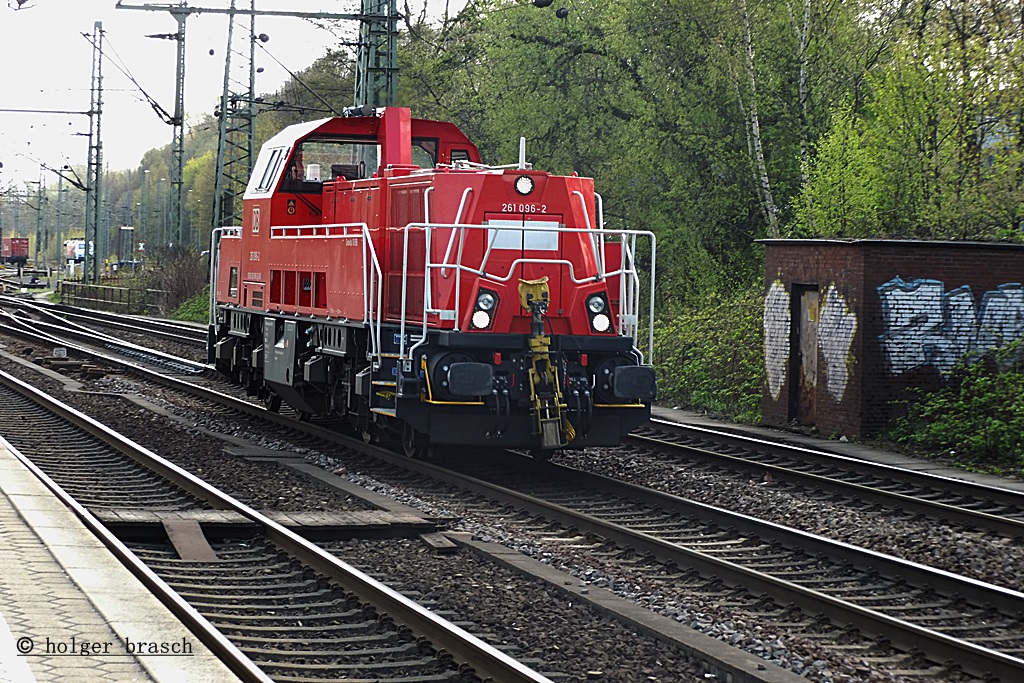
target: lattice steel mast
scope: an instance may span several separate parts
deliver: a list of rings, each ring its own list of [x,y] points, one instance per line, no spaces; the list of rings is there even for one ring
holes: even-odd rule
[[[185,26],[188,15],[208,13],[229,15],[232,22],[235,15],[250,15],[253,29],[256,16],[276,16],[319,19],[362,20],[363,16],[359,14],[341,13],[281,11],[273,10],[256,10],[254,5],[247,9],[236,8],[233,1],[231,8],[217,8],[189,6],[182,0],[177,4],[128,5],[119,0],[115,8],[122,9],[171,12],[178,24],[177,34],[155,36],[177,40],[177,61],[175,107],[172,122],[174,129],[172,142],[171,185],[171,224],[180,245],[184,236],[184,189],[182,176],[184,163],[184,112]],[[239,130],[247,130],[246,154],[237,170],[232,170],[233,176],[249,175],[254,158],[253,124],[250,122]],[[249,93],[237,101],[250,103],[250,113],[245,114],[254,120],[254,76],[251,76]],[[250,49],[250,73],[253,73],[252,54]],[[215,200],[223,202],[222,191]],[[228,59],[231,53],[229,42]],[[226,189],[230,183],[224,183]]]
[[[87,282],[99,283],[100,242],[99,235],[103,207],[102,182],[103,177],[101,124],[102,104],[102,39],[103,35],[102,22],[94,22],[91,98],[89,144],[86,199],[87,203],[85,238],[85,253],[83,267],[83,280]]]
[[[398,38],[396,0],[362,0],[362,7],[357,58],[357,69],[355,87],[355,105],[368,105],[373,108],[394,105],[396,100],[398,72],[397,53]]]

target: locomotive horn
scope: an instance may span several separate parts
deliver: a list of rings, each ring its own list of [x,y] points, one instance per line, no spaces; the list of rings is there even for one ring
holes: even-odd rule
[[[345,108],[342,112],[342,117],[368,117],[374,115],[374,109],[367,104],[359,105]]]

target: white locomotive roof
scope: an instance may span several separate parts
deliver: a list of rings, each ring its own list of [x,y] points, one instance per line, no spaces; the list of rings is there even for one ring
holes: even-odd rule
[[[289,126],[280,131],[264,143],[253,168],[253,174],[248,183],[244,198],[249,199],[270,196],[284,167],[281,163],[274,173],[273,181],[269,183],[261,183],[264,177],[265,172],[276,150],[284,150],[285,157],[289,154],[296,141],[302,138],[328,122],[332,118],[324,118],[317,120],[300,123]]]
[[[295,141],[307,135],[332,119],[330,118],[324,118],[322,119],[294,124],[283,129],[265,142],[262,149],[270,147],[280,147],[284,146],[291,147]]]

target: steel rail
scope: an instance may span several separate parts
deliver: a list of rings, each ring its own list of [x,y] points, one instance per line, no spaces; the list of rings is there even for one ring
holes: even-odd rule
[[[784,602],[791,602],[810,612],[823,612],[846,621],[865,632],[884,635],[897,647],[925,652],[938,663],[952,658],[966,670],[979,675],[994,674],[1006,683],[1024,680],[1024,661],[839,599],[783,579],[664,540],[509,488],[423,462],[406,460],[403,464],[412,470],[586,532],[593,533],[661,560],[695,568],[708,575],[714,575],[754,591],[763,591]],[[671,510],[725,527],[776,538],[811,553],[819,552],[837,560],[878,569],[879,574],[914,580],[948,594],[957,593],[979,605],[990,603],[1007,612],[1024,609],[1024,594],[818,536],[598,475],[548,463],[543,467],[543,477],[549,481],[555,477],[571,477],[575,487],[591,487],[604,493],[616,493],[627,499]]]
[[[825,611],[866,632],[885,635],[896,647],[927,652],[937,662],[952,657],[967,670],[981,675],[994,674],[1004,681],[1024,680],[1024,661],[986,648],[896,619],[775,577],[612,523],[491,483],[421,461],[411,460],[310,423],[301,423],[258,406],[191,383],[128,364],[128,369],[155,381],[326,440],[354,448],[418,472],[585,531],[589,531],[662,560],[693,567],[706,574],[719,576],[727,581],[767,593],[812,612]],[[612,479],[559,466],[548,464],[547,477],[562,472],[603,491],[618,491],[625,497],[715,522],[721,525],[786,539],[791,545],[863,566],[875,566],[884,575],[914,579],[949,594],[957,593],[979,605],[990,603],[1010,612],[1024,609],[1023,594],[817,536]]]
[[[307,422],[299,422],[284,415],[268,411],[262,404],[252,403],[182,379],[166,376],[152,370],[127,363],[122,359],[114,358],[83,347],[72,347],[77,353],[123,367],[129,372],[172,389],[192,395],[282,427],[299,431],[307,435],[363,453],[390,464],[415,470],[425,464],[372,445],[365,444],[361,439],[350,437],[326,427]],[[773,677],[760,670],[746,672],[741,680],[758,681],[776,681]],[[48,342],[54,341],[47,336],[41,337],[35,333],[18,332],[19,336]],[[703,652],[701,656],[713,661],[718,661],[712,652]],[[724,662],[719,662],[724,666],[730,666]],[[429,469],[428,474],[435,470]]]
[[[119,314],[98,310],[78,307],[60,303],[54,303],[41,299],[28,300],[11,296],[0,296],[0,304],[7,305],[24,306],[27,302],[33,308],[55,312],[60,315],[96,320],[108,325],[138,330],[141,329],[154,335],[187,343],[206,343],[208,332],[206,324],[190,324],[183,321],[166,320],[142,316]]]
[[[110,327],[136,333],[142,333],[163,339],[193,346],[205,346],[207,341],[207,332],[202,330],[202,337],[196,336],[187,336],[149,326],[140,320],[132,317],[131,322],[125,322],[126,318],[123,316],[116,320],[64,310],[59,310],[49,315],[55,315],[71,322],[77,320],[105,327]]]
[[[80,520],[139,581],[164,605],[239,678],[247,683],[274,683],[259,668],[204,617],[183,599],[149,568],[90,512],[4,438],[0,435],[0,441],[59,501],[73,512]],[[28,387],[6,373],[0,372],[0,380],[7,386],[20,390],[19,385]]]
[[[299,422],[284,415],[269,411],[261,404],[251,403],[200,385],[181,379],[164,375],[149,369],[136,366],[87,349],[75,347],[76,352],[124,367],[127,371],[175,390],[183,392],[280,426],[300,431],[304,434],[363,453],[390,464],[415,470],[425,464],[372,445],[365,444],[361,439],[349,437],[332,429],[308,422]],[[769,673],[759,669],[746,671],[739,680],[773,682],[778,679]],[[702,652],[700,656],[726,667],[732,666],[727,662],[719,661],[712,652]],[[28,333],[20,333],[26,337],[38,338]],[[433,474],[434,469],[428,469],[427,474]],[[47,336],[40,341],[51,341]]]
[[[0,310],[0,316],[6,317],[12,326],[7,331],[25,338],[63,346],[88,356],[103,360],[109,363],[142,371],[141,367],[125,360],[101,353],[95,350],[69,343],[68,339],[62,338],[56,334],[66,335],[68,338],[103,344],[108,349],[120,350],[123,355],[145,356],[154,359],[148,362],[170,368],[179,373],[195,375],[204,374],[213,370],[210,366],[119,340],[82,327],[73,322],[57,318],[59,322],[54,323],[36,320],[21,320],[9,312]],[[45,332],[40,328],[51,329],[54,333]],[[53,316],[53,314],[43,311],[45,316]]]
[[[191,345],[200,345],[205,346],[207,342],[208,332],[206,328],[190,327],[179,325],[171,325],[137,316],[116,315],[100,311],[94,311],[87,309],[78,309],[63,304],[52,306],[53,311],[59,316],[74,319],[90,321],[96,324],[136,332],[140,332],[164,339]],[[38,300],[32,303],[38,306]],[[50,305],[43,308],[50,309]]]
[[[643,434],[630,434],[627,439],[687,453],[709,461],[724,462],[728,467],[746,472],[769,473],[775,478],[813,486],[837,489],[848,496],[896,507],[965,525],[988,529],[1011,537],[1024,536],[1024,520],[1001,516],[849,481],[825,474],[815,474],[746,457],[674,442]],[[1024,493],[929,473],[913,471],[833,453],[784,444],[687,425],[652,420],[658,427],[671,428],[678,433],[695,433],[704,438],[753,450],[841,469],[845,473],[858,473],[881,479],[889,478],[901,483],[969,496],[976,502],[989,501],[1024,511]]]
[[[473,668],[480,676],[504,683],[551,683],[550,679],[522,664],[459,627],[440,617],[323,550],[248,506],[90,417],[0,370],[0,381],[152,470],[214,508],[236,512],[262,527],[268,539],[368,602],[391,614]],[[183,619],[194,617],[174,601],[172,609]],[[212,647],[224,648],[224,644],[214,639]],[[146,570],[147,584],[156,577]]]
[[[7,317],[12,324],[5,329],[6,333],[31,341],[63,346],[73,353],[96,360],[154,382],[185,393],[214,402],[248,415],[256,416],[279,425],[293,427],[297,426],[295,420],[267,410],[262,404],[248,402],[210,388],[174,377],[131,362],[122,357],[117,357],[89,347],[70,344],[65,340],[41,331],[28,328],[23,321],[18,320],[4,311],[0,310],[0,317]],[[206,370],[212,371],[212,367],[206,366]],[[20,330],[15,325],[23,325]]]

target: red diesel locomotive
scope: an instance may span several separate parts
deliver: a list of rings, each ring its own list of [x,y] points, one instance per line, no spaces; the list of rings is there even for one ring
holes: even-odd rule
[[[211,254],[210,362],[276,411],[286,401],[301,417],[346,415],[366,437],[399,436],[406,452],[416,456],[435,443],[531,449],[544,457],[558,449],[617,444],[622,436],[648,419],[655,388],[654,372],[634,342],[639,328],[641,277],[634,262],[639,240],[649,240],[650,278],[647,326],[653,311],[654,238],[649,232],[604,231],[600,201],[591,179],[536,171],[526,161],[523,141],[518,164],[496,167],[481,165],[478,150],[454,124],[412,118],[407,108],[389,107],[374,111],[364,107],[346,111],[345,116],[289,126],[263,145],[245,194],[243,226],[215,228]],[[653,341],[648,329],[648,359]]]

